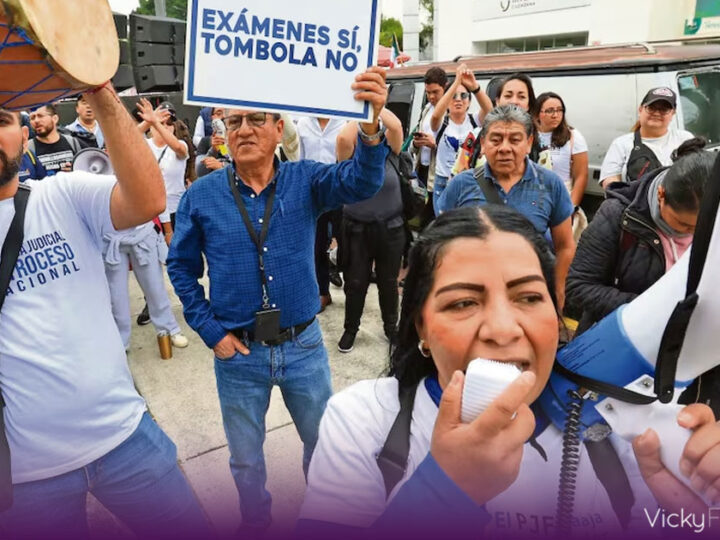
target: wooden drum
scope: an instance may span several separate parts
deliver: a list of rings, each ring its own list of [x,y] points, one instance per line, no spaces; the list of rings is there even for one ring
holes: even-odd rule
[[[0,4],[0,107],[12,110],[28,109],[79,93],[88,88],[101,85],[113,77],[119,64],[119,43],[110,7],[107,0],[3,0]]]

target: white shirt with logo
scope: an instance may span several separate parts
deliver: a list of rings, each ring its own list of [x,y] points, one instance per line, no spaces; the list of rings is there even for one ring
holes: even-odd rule
[[[459,148],[474,128],[470,120],[467,114],[462,124],[457,124],[451,119],[448,120],[448,124],[439,140],[437,140],[437,135],[442,127],[432,134],[436,137],[437,150],[435,174],[442,177],[449,178],[456,161]],[[473,118],[475,119],[477,124],[477,118]]]
[[[317,520],[364,528],[370,527],[383,513],[390,502],[428,454],[438,409],[422,382],[418,387],[412,417],[409,455],[406,473],[387,498],[383,477],[376,461],[399,411],[397,381],[393,377],[359,382],[336,394],[330,399],[320,425],[319,437],[310,466],[304,502],[300,514],[300,519]],[[563,440],[563,433],[551,424],[535,439],[547,454],[547,460],[529,444],[525,444],[518,478],[508,489],[484,505],[492,520],[478,536],[484,538],[514,538],[557,537],[554,525]],[[578,538],[595,537],[616,538],[621,528],[607,493],[595,474],[585,447],[581,445],[573,519],[573,533]],[[653,514],[658,507],[641,476],[630,444],[612,435],[612,442],[627,473],[635,498],[630,527],[648,530],[643,507]]]
[[[634,145],[634,133],[631,132],[616,138],[611,144],[603,161],[600,174],[600,181],[612,176],[621,175],[623,181],[627,181],[627,164]],[[671,129],[663,136],[658,138],[642,138],[642,142],[650,148],[664,167],[672,164],[671,155],[683,142],[694,137],[693,133],[683,130]]]
[[[0,388],[6,403],[4,415],[11,454],[13,483],[20,483],[49,478],[80,468],[110,452],[131,435],[138,425],[146,408],[144,401],[135,390],[121,339],[112,315],[102,256],[103,234],[114,231],[110,216],[110,197],[115,181],[114,177],[75,172],[57,174],[53,182],[26,181],[32,189],[26,213],[24,241],[0,316]],[[14,199],[0,200],[0,238],[4,241],[14,215]]]
[[[563,181],[568,190],[572,192],[572,186],[573,182],[571,169],[572,163],[572,156],[579,154],[588,152],[588,146],[584,137],[580,131],[576,129],[571,129],[572,137],[562,147],[557,148],[552,145],[552,132],[538,132],[539,141],[542,149],[549,148],[551,155],[552,169]]]

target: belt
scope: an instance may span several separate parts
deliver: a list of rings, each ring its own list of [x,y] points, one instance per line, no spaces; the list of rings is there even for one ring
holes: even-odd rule
[[[294,336],[298,335],[315,321],[315,316],[313,318],[307,321],[291,327],[281,329],[276,337],[270,340],[259,342],[263,345],[268,346],[278,346],[286,342],[291,340]],[[229,331],[238,338],[246,342],[255,342],[254,335],[252,331],[241,328],[237,328]]]

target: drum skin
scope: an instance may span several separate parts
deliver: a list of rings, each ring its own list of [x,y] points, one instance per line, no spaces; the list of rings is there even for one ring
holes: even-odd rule
[[[111,10],[106,0],[6,0],[0,4],[0,106],[10,109],[30,108],[76,94],[85,89],[100,85],[112,78],[117,69],[119,61],[119,44]]]

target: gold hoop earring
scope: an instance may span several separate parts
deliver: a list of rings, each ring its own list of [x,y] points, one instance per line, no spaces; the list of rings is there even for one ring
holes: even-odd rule
[[[426,358],[430,358],[431,354],[429,349],[425,349],[424,346],[424,340],[420,339],[418,343],[418,351],[419,349],[421,355]]]

